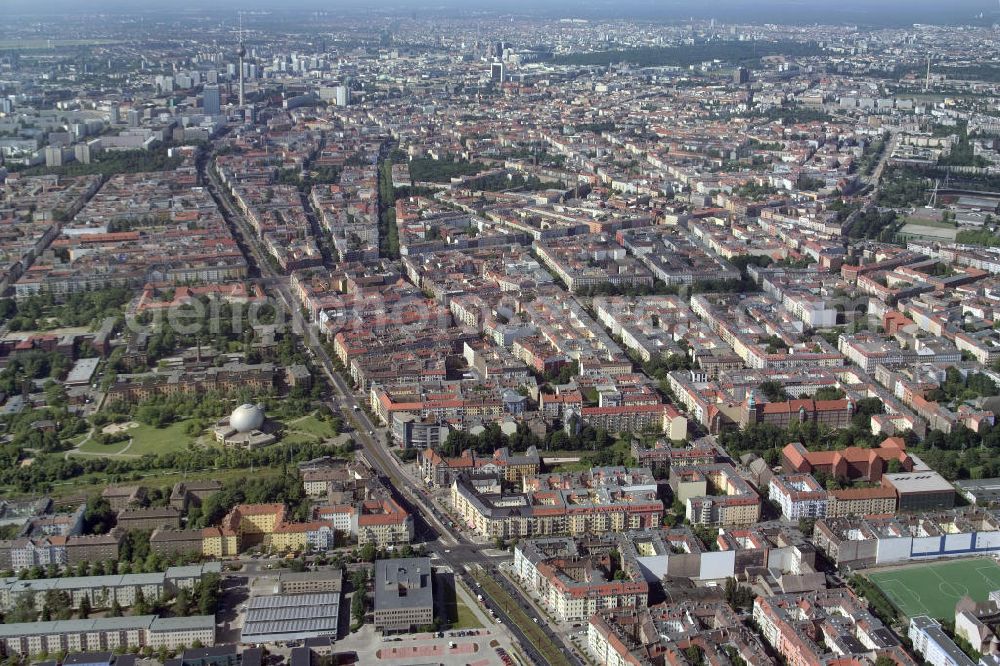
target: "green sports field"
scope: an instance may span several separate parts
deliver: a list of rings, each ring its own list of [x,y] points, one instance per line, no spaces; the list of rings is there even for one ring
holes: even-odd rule
[[[895,606],[908,618],[921,615],[927,615],[940,619],[953,619],[955,604],[966,594],[979,603],[985,601],[990,591],[1000,589],[1000,565],[988,557],[942,563],[921,565],[897,570],[868,574],[868,578],[877,585]]]

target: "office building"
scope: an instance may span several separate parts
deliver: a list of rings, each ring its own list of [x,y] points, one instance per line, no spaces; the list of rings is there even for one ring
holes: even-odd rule
[[[374,621],[375,629],[384,633],[407,632],[433,623],[434,615],[434,601],[431,564],[430,558],[407,558],[377,561],[375,567],[374,594]]]
[[[347,106],[350,102],[350,89],[346,86],[342,85],[335,87],[335,102],[337,106]]]
[[[203,92],[203,110],[206,115],[213,116],[219,115],[221,111],[221,93],[218,85],[205,85]]]

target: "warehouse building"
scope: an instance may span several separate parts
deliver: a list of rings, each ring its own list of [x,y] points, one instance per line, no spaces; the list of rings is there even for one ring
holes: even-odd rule
[[[340,599],[340,592],[326,592],[314,594],[278,595],[255,597],[249,602],[240,642],[246,644],[256,644],[280,642],[303,639],[318,636],[337,636]]]

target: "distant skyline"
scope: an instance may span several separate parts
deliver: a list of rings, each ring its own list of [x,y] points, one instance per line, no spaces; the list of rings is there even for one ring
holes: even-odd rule
[[[710,2],[690,0],[546,0],[508,0],[501,2],[466,0],[392,0],[377,5],[378,13],[415,11],[430,14],[448,13],[455,16],[483,11],[496,14],[519,13],[548,16],[681,20],[688,18],[715,18],[721,21],[741,21],[817,23],[857,23],[881,25],[906,25],[916,22],[963,23],[1000,21],[1000,4],[986,0],[955,0],[945,3],[935,0],[847,0],[831,3],[814,0],[717,0]],[[92,0],[82,4],[79,0],[2,0],[6,12],[31,14],[116,12],[133,13],[149,11],[158,13],[202,11],[207,14],[243,9],[250,11],[271,10],[283,14],[293,11],[366,12],[377,11],[370,3],[353,0],[293,0],[276,4],[271,0],[217,0],[207,7],[202,0],[176,0],[169,7],[145,0]],[[984,19],[976,18],[981,11]]]

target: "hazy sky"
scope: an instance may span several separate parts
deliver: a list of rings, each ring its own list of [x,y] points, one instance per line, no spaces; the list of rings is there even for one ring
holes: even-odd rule
[[[371,0],[215,0],[174,0],[166,4],[158,0],[0,0],[0,12],[35,13],[58,12],[149,11],[206,10],[204,11],[274,9],[284,12],[295,9],[358,10],[376,6],[381,10],[396,8],[430,14],[491,10],[502,13],[518,12],[557,16],[681,19],[689,16],[727,20],[739,20],[891,24],[904,25],[916,22],[965,23],[974,21],[977,14],[983,12],[987,21],[1000,20],[1000,2],[984,0],[804,0],[436,0],[381,0],[376,4]]]

